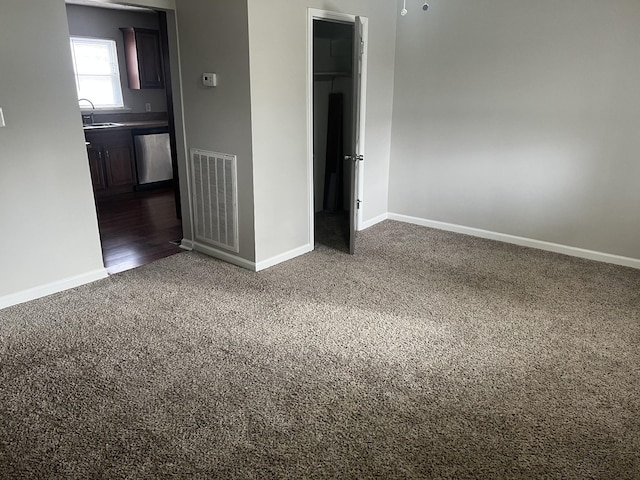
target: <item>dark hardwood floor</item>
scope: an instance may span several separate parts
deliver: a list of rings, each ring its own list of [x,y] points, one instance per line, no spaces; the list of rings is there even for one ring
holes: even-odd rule
[[[182,239],[182,223],[176,216],[174,193],[173,189],[158,190],[130,193],[97,200],[98,219],[104,260],[108,273],[112,274],[140,266],[183,251],[174,242]]]

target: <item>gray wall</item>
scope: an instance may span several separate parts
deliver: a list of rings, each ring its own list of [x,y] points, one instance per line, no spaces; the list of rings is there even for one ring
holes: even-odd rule
[[[365,194],[363,207],[365,221],[387,212],[389,155],[390,149],[396,17],[396,4],[387,0],[347,0],[341,1],[309,0],[298,2],[287,0],[249,0],[249,35],[251,71],[251,101],[253,144],[256,244],[256,259],[263,261],[308,245],[310,214],[308,207],[307,112],[307,7],[369,17],[368,84],[366,120],[366,165],[364,179]]]
[[[236,155],[238,159],[239,227],[240,257],[249,261],[255,261],[254,235],[252,154],[251,131],[251,110],[249,84],[249,51],[246,1],[233,0],[199,1],[177,0],[177,11],[184,106],[184,117],[187,148],[195,148]],[[218,84],[216,88],[204,87],[201,82],[202,72],[214,72],[218,74]]]
[[[614,0],[605,3],[579,0],[524,2],[508,0],[432,0],[428,15],[414,7],[407,16],[398,18],[389,210],[393,212],[640,259],[640,163],[638,155],[640,148],[640,3],[636,0]]]
[[[0,297],[77,276],[82,276],[103,268],[93,195],[74,82],[64,0],[22,0],[2,2],[0,18],[0,106],[4,111],[7,126],[0,129],[0,280]]]
[[[159,30],[158,16],[155,12],[146,13],[73,5],[67,5],[68,28],[71,35],[76,36],[85,36],[111,39],[116,41],[121,83],[125,107],[131,109],[131,113],[145,112],[145,103],[150,103],[152,112],[166,112],[167,108],[166,101],[166,94],[164,89],[150,89],[130,90],[128,86],[123,36],[119,28],[131,26]]]

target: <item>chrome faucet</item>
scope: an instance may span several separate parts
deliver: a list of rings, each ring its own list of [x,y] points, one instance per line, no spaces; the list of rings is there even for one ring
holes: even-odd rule
[[[77,100],[79,103],[83,101],[87,102],[91,105],[92,109],[92,110],[91,114],[87,115],[82,115],[82,119],[83,125],[90,125],[94,123],[94,118],[95,106],[91,100],[85,98],[81,98]]]

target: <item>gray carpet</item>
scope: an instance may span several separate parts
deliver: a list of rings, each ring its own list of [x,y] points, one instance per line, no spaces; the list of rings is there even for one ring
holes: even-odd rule
[[[270,478],[640,479],[640,271],[388,221],[359,234],[356,257],[320,246],[315,252],[257,274],[193,253],[184,253],[71,291],[0,311],[0,479]]]

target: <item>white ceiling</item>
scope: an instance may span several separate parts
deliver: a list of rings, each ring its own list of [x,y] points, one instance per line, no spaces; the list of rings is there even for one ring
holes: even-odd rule
[[[65,0],[65,3],[70,4],[80,5],[103,8],[134,11],[148,12],[152,10],[146,8],[126,5],[117,3],[113,3],[115,0]]]

